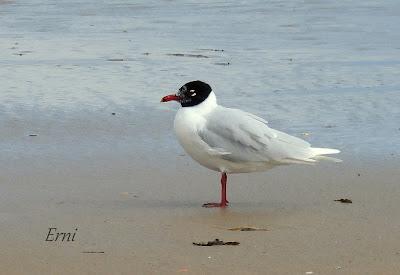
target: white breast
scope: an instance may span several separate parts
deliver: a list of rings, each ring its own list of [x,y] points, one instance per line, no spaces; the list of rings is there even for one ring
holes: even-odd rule
[[[215,94],[211,92],[207,99],[199,105],[188,107],[180,108],[175,116],[174,125],[174,130],[181,145],[184,149],[191,157],[202,165],[210,169],[217,171],[221,171],[221,166],[220,159],[209,153],[207,144],[203,142],[198,134],[199,130],[202,129],[206,122],[204,117],[217,106]]]

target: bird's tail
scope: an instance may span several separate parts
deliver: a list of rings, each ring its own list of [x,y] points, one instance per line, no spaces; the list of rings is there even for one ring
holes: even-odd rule
[[[311,159],[318,160],[326,160],[336,162],[342,162],[342,160],[335,158],[326,156],[324,155],[336,154],[340,153],[340,150],[328,148],[311,148],[313,156]]]

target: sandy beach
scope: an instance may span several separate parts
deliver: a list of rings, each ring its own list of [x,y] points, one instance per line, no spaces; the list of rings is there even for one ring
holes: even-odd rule
[[[400,113],[399,6],[396,1],[360,1],[329,3],[322,1],[252,1],[241,3],[163,1],[119,2],[17,0],[0,2],[0,246],[0,274],[398,274],[400,269],[400,200],[400,145]],[[219,198],[219,175],[200,166],[187,156],[174,137],[173,121],[177,105],[161,105],[159,99],[193,78],[205,80],[213,86],[221,104],[246,110],[266,118],[272,127],[305,139],[314,145],[340,149],[343,162],[281,167],[264,173],[231,175],[228,184],[229,209],[204,209],[201,204]],[[233,246],[195,246],[192,242],[207,242],[217,239],[241,243]],[[74,241],[55,240],[48,232],[52,227],[52,232],[75,233]],[[242,227],[258,228],[262,231],[237,231],[229,229]],[[353,203],[340,203],[336,199],[350,199]]]
[[[172,135],[168,123],[161,123],[162,119],[170,120],[174,112],[161,113],[141,112],[149,118],[148,123],[137,113],[119,112],[115,115],[101,111],[96,114],[79,113],[80,118],[70,118],[58,126],[38,117],[26,118],[32,127],[24,126],[24,119],[1,131],[15,133],[10,139],[18,142],[14,148],[2,154],[1,197],[0,205],[2,234],[0,241],[3,248],[0,254],[3,272],[10,274],[106,274],[115,273],[126,274],[227,273],[240,274],[304,274],[309,271],[318,274],[396,274],[399,267],[399,241],[396,235],[400,225],[398,206],[399,184],[398,155],[369,161],[346,157],[341,164],[326,163],[315,166],[294,166],[278,168],[266,173],[231,175],[228,192],[231,205],[228,209],[206,209],[201,207],[202,203],[217,199],[219,195],[218,174],[196,165],[177,145],[168,148],[158,146]],[[45,242],[49,228],[53,227],[62,232],[71,232],[77,227],[75,242]],[[216,239],[241,242],[239,246],[203,247],[194,246],[192,242],[210,241]],[[236,227],[249,227],[264,228],[268,231],[244,232],[227,230]],[[36,136],[27,136],[14,129],[35,129]],[[350,198],[353,204],[342,204],[334,199]],[[49,126],[43,129],[36,121]],[[81,125],[91,125],[84,129]]]
[[[3,249],[0,254],[3,272],[10,274],[111,274],[175,274],[179,273],[198,274],[210,273],[235,274],[304,274],[309,271],[318,274],[396,274],[399,267],[399,243],[397,235],[400,224],[398,209],[399,171],[395,165],[378,163],[345,165],[322,165],[318,167],[287,167],[266,173],[232,176],[229,191],[231,206],[227,209],[205,209],[200,207],[202,202],[218,198],[218,176],[199,167],[185,156],[180,157],[168,156],[176,162],[158,162],[159,166],[145,166],[139,162],[132,162],[132,156],[116,158],[102,155],[89,157],[86,162],[58,163],[57,159],[50,169],[43,169],[45,159],[32,159],[31,167],[14,167],[2,175],[1,217],[2,233],[0,240]],[[50,226],[69,232],[78,229],[75,242],[45,242]],[[210,241],[216,239],[241,242],[239,246],[203,247],[193,246],[192,242]],[[227,230],[236,227],[249,227],[264,228],[269,231],[244,232]],[[343,204],[333,199],[350,198],[353,204]]]

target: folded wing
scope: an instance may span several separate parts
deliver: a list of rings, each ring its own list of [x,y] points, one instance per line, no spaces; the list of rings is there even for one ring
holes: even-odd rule
[[[203,128],[198,130],[201,138],[209,147],[209,152],[222,158],[234,162],[275,162],[282,163],[315,162],[314,157],[315,153],[308,142],[298,138],[273,129],[269,128],[266,121],[252,114],[236,109],[218,107],[206,117],[207,122]]]

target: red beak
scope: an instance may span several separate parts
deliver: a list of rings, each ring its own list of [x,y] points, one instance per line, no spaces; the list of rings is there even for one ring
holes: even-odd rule
[[[168,95],[163,97],[161,100],[161,102],[176,101],[180,102],[178,101],[180,101],[180,97],[174,94],[170,95]]]

